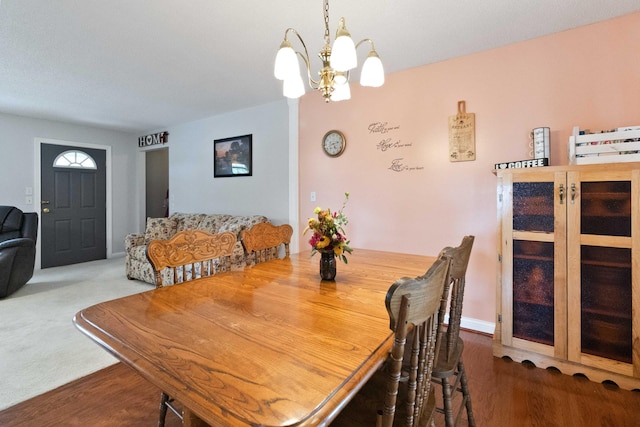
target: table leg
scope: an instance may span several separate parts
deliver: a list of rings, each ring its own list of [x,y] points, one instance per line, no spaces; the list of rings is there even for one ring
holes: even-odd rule
[[[184,408],[183,417],[183,427],[209,427],[209,424],[206,423],[190,410],[188,408]]]

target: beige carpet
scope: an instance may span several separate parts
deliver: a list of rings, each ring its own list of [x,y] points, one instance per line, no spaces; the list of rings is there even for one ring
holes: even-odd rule
[[[0,410],[94,372],[115,363],[116,359],[76,329],[72,322],[73,316],[82,309],[97,303],[152,289],[152,285],[126,279],[123,257],[36,271],[29,283],[12,295],[0,300],[0,396]]]

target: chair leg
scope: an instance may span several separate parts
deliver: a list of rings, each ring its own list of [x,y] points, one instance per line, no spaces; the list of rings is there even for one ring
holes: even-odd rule
[[[466,374],[463,363],[462,358],[460,358],[458,365],[458,369],[460,377],[461,389],[466,408],[468,421],[468,425],[471,427],[475,427],[475,419],[473,414],[472,407],[471,397],[468,386]]]
[[[443,394],[444,413],[445,419],[445,424],[447,427],[451,427],[455,425],[455,422],[453,414],[452,395],[453,391],[447,377],[442,378],[441,382]]]
[[[458,363],[457,368],[453,376],[441,378],[440,382],[442,387],[443,407],[438,409],[439,412],[444,414],[445,422],[445,427],[453,427],[457,425],[463,409],[467,410],[468,427],[476,427],[475,420],[472,409],[471,397],[469,389],[465,370],[461,358]],[[454,414],[453,399],[453,394],[459,391],[462,395],[462,399]],[[452,385],[449,381],[449,378],[456,379]]]
[[[163,392],[161,396],[159,419],[158,422],[158,427],[164,427],[165,423],[166,416],[167,410],[167,406],[166,404],[169,398],[167,394]]]

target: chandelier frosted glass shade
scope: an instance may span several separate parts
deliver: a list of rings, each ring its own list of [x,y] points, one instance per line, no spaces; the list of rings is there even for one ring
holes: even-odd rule
[[[298,98],[305,94],[305,90],[304,83],[299,73],[297,76],[291,76],[284,80],[283,87],[283,95],[288,98]]]
[[[350,99],[351,97],[350,87],[348,81],[343,84],[335,84],[334,89],[331,95],[330,100],[335,102]]]
[[[361,73],[360,83],[362,86],[379,87],[384,84],[384,71],[382,63],[376,51],[372,49],[369,54],[363,65]]]
[[[331,53],[330,62],[331,67],[336,71],[343,72],[356,68],[357,64],[357,58],[355,45],[350,35],[345,26],[344,18],[340,18],[340,23],[333,46]]]
[[[289,41],[285,40],[281,44],[276,57],[274,69],[274,76],[280,80],[285,80],[289,77],[297,75],[299,76],[299,68],[296,54]]]
[[[336,72],[334,78],[334,84],[340,85],[344,84],[348,82],[348,76],[346,72]]]

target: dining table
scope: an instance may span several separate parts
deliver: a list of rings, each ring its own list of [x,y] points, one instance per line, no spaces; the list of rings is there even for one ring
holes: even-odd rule
[[[391,285],[401,277],[416,277],[424,274],[434,261],[434,257],[355,248],[346,263],[338,263],[335,281],[322,281],[319,274],[319,257],[311,257],[308,251],[257,264],[239,271],[230,271],[176,285],[159,288],[94,305],[78,312],[73,320],[76,327],[99,345],[184,406],[184,426],[327,426],[382,364],[391,348],[393,336],[385,306],[385,296]]]

